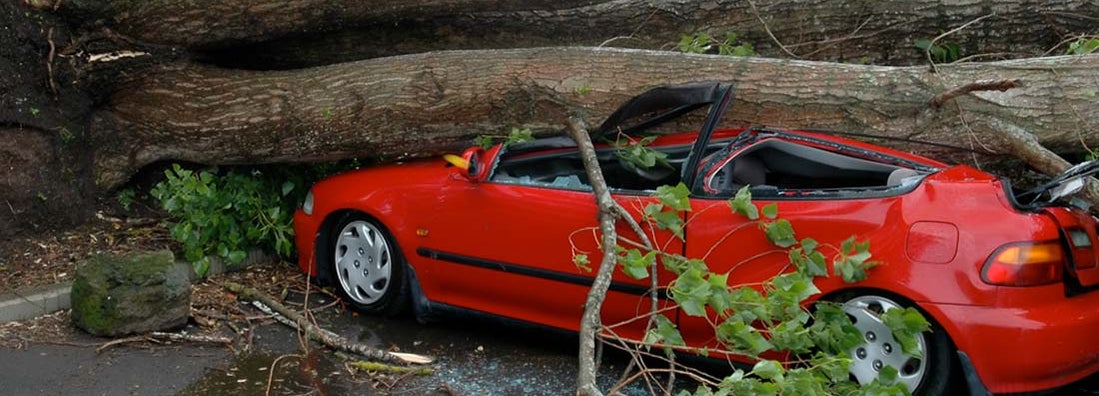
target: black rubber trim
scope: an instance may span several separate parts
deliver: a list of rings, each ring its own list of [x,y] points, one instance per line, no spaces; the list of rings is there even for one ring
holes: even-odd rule
[[[967,387],[971,396],[991,396],[991,392],[986,388],[977,374],[974,366],[971,360],[965,352],[959,350],[957,353],[962,369]]]
[[[423,247],[416,249],[417,254],[422,257],[463,265],[549,280],[559,282],[584,286],[591,286],[595,278],[584,276],[508,263],[428,249]],[[611,282],[608,290],[617,292],[641,296],[649,295],[649,288],[647,287],[619,282]],[[658,290],[658,298],[667,299],[666,290]]]

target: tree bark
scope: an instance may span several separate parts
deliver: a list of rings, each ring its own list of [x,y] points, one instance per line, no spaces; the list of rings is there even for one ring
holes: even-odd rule
[[[121,32],[144,42],[200,48],[217,48],[267,40],[290,35],[358,28],[363,25],[388,23],[410,17],[429,19],[446,15],[456,15],[489,10],[500,12],[546,11],[582,6],[594,2],[590,0],[537,0],[515,1],[485,0],[370,0],[208,0],[204,1],[156,0],[141,1],[121,0],[67,0],[61,3],[60,11],[84,22],[103,22]],[[47,2],[46,7],[52,7],[52,2]]]
[[[90,19],[105,18],[115,29],[143,41],[212,50],[208,56],[212,62],[247,68],[284,69],[435,50],[513,48],[543,46],[597,46],[604,43],[611,46],[650,49],[672,49],[683,34],[705,31],[721,39],[731,30],[766,56],[897,65],[926,63],[926,55],[914,47],[915,40],[930,39],[983,16],[989,17],[939,40],[938,44],[958,43],[962,55],[993,54],[993,60],[1041,55],[1069,36],[1098,31],[1099,3],[1094,0],[979,0],[963,2],[928,0],[851,1],[847,0],[754,0],[750,1],[658,0],[496,2],[487,0],[437,0],[364,2],[347,0],[214,0],[197,3],[180,1],[76,0],[63,2],[63,9]]]
[[[575,118],[569,118],[567,127],[569,134],[577,143],[586,174],[592,186],[594,202],[596,204],[601,238],[602,257],[597,274],[587,295],[580,324],[577,385],[577,396],[603,396],[596,383],[597,377],[596,347],[597,337],[603,326],[601,320],[601,309],[611,282],[612,275],[617,264],[617,254],[616,249],[618,236],[615,223],[617,210],[617,204],[611,196],[599,164],[596,153],[584,122]]]
[[[924,67],[886,67],[769,59],[710,56],[634,50],[578,48],[544,48],[534,49],[441,52],[377,59],[295,71],[237,71],[190,64],[173,66],[151,72],[119,90],[93,125],[94,172],[98,186],[110,188],[118,185],[143,166],[163,159],[215,164],[327,161],[351,157],[390,159],[430,155],[461,148],[479,134],[502,134],[513,127],[528,127],[543,133],[562,130],[561,120],[579,111],[594,125],[625,100],[651,86],[705,80],[736,82],[738,97],[725,119],[790,128],[842,131],[905,140],[884,140],[879,143],[950,160],[959,158],[957,150],[918,144],[912,140],[952,145],[992,154],[1009,154],[993,132],[967,127],[969,116],[999,118],[1032,131],[1041,143],[1056,151],[1080,151],[1080,142],[1099,147],[1099,135],[1088,111],[1099,105],[1094,74],[1099,56],[1073,56],[940,66],[937,74]],[[1018,79],[1021,86],[1004,92],[991,91],[971,92],[934,110],[927,101],[945,91],[974,81]]]

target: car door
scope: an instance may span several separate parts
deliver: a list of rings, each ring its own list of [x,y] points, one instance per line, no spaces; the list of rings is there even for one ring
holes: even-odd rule
[[[587,294],[601,258],[596,207],[592,193],[584,190],[491,182],[475,183],[456,178],[441,197],[429,235],[416,250],[417,254],[434,262],[434,276],[445,292],[446,304],[570,330],[577,329]],[[651,311],[651,303],[648,294],[650,279],[634,280],[617,269],[603,309],[603,322],[608,325],[628,320]],[[618,192],[613,196],[636,217],[646,203],[657,200],[642,192]],[[682,251],[682,244],[667,231],[649,230],[657,243],[666,244],[671,251]],[[620,335],[639,339],[645,321],[641,320],[621,329]],[[591,263],[588,269],[580,268],[573,260],[574,254],[587,254]],[[637,237],[621,219],[618,229],[622,236],[637,241]],[[662,270],[658,275],[665,283],[671,276]]]

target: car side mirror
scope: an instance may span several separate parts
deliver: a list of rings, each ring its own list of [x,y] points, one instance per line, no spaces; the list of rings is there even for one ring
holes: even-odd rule
[[[458,156],[450,154],[444,155],[444,159],[458,170],[459,174],[472,182],[477,183],[485,181],[488,176],[488,167],[483,161],[485,150],[480,147],[473,147],[464,151],[462,155]]]

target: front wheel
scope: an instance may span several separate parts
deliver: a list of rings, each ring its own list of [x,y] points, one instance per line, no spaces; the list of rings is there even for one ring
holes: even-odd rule
[[[914,396],[940,396],[950,392],[953,373],[953,347],[948,337],[940,327],[933,325],[931,331],[917,335],[917,345],[922,358],[903,353],[899,342],[894,339],[891,331],[881,318],[882,313],[892,309],[903,308],[901,304],[887,297],[871,294],[865,294],[846,299],[843,304],[843,309],[863,337],[863,343],[850,350],[852,362],[850,366],[851,375],[859,383],[865,385],[877,379],[880,371],[886,366],[890,366],[897,370],[899,382],[904,384]]]
[[[363,312],[395,315],[405,308],[408,293],[406,269],[399,250],[393,240],[379,223],[360,215],[350,215],[334,227],[334,238],[333,253],[330,264],[338,281],[341,297]]]

